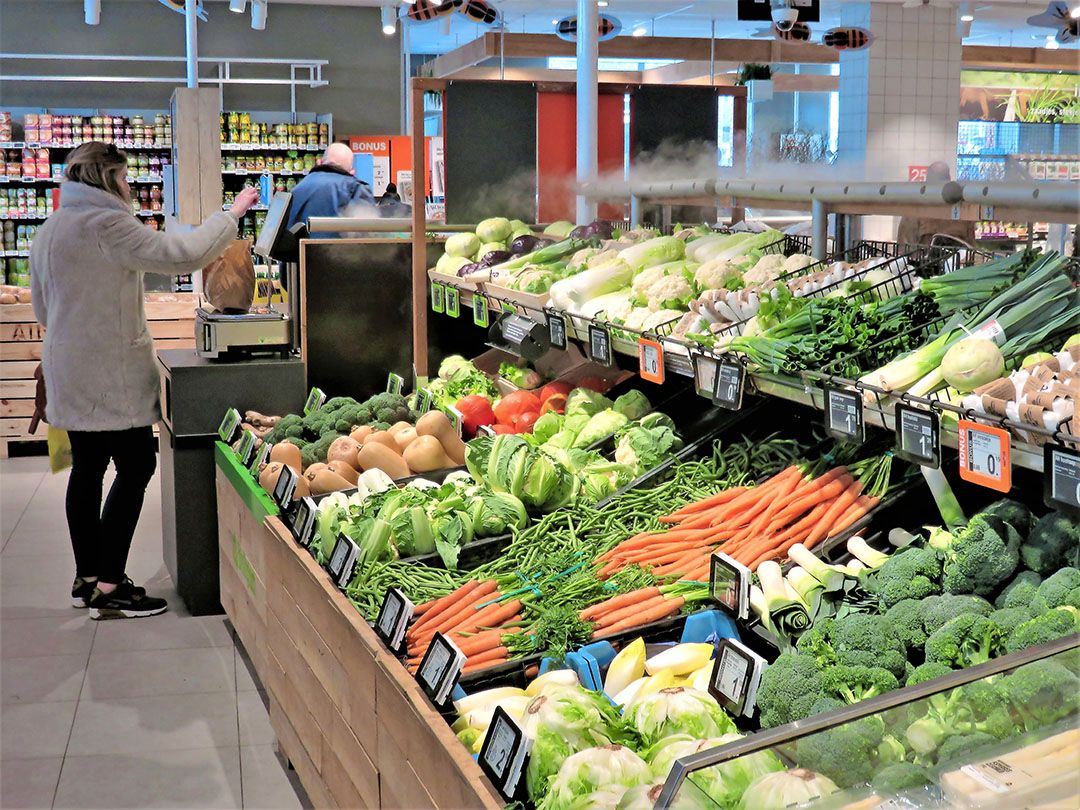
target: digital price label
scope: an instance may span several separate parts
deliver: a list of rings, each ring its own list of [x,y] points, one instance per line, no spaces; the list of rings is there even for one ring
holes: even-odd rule
[[[253,431],[243,429],[237,451],[237,456],[240,463],[246,468],[250,464],[255,452],[257,438]]]
[[[753,712],[762,672],[766,665],[765,659],[755,653],[734,639],[726,638],[720,640],[709,682],[709,691],[725,710],[736,716],[750,716]]]
[[[457,318],[460,316],[460,291],[455,287],[447,286],[445,294],[445,314],[450,317]]]
[[[268,459],[273,446],[271,443],[264,441],[255,454],[249,468],[251,472],[257,476],[261,467]]]
[[[658,384],[663,384],[665,377],[664,350],[659,341],[641,337],[638,342],[639,375],[644,380]]]
[[[745,387],[745,368],[741,363],[729,361],[718,361],[714,380],[715,386],[713,394],[713,400],[715,404],[728,410],[736,411],[741,409]]]
[[[327,564],[327,569],[337,586],[343,589],[348,585],[352,578],[359,554],[360,549],[356,542],[344,534],[339,535]]]
[[[933,468],[939,468],[941,455],[940,446],[939,418],[935,412],[917,408],[898,402],[894,409],[896,441],[896,455],[909,462]]]
[[[459,410],[452,406],[450,406],[445,409],[445,413],[447,417],[456,431],[460,438],[463,434],[463,425],[464,419],[463,415]]]
[[[494,712],[478,757],[481,768],[504,797],[511,802],[515,801],[531,748],[532,740],[500,705]]]
[[[297,474],[289,467],[283,464],[273,491],[272,496],[274,502],[278,505],[282,512],[286,512],[291,506],[293,496],[297,484],[298,478]]]
[[[294,537],[300,546],[309,548],[314,537],[317,514],[317,507],[314,501],[309,497],[302,498],[293,512],[291,527]]]
[[[218,429],[218,434],[224,443],[231,445],[236,439],[238,431],[242,422],[242,417],[236,408],[230,408],[227,411]]]
[[[1011,471],[1010,438],[1006,430],[961,419],[958,423],[958,437],[959,471],[961,479],[1001,492],[1009,492],[1011,488]]]
[[[830,388],[825,388],[825,422],[827,431],[836,438],[848,441],[862,442],[864,438],[863,407],[860,393]]]
[[[492,427],[488,425],[479,425],[477,429],[477,436],[493,437],[497,435]]]
[[[610,332],[605,327],[591,323],[588,327],[589,349],[590,359],[597,364],[608,366],[612,365],[612,352]]]
[[[416,679],[423,690],[436,706],[444,706],[463,669],[466,657],[454,644],[441,633],[436,632],[425,653],[417,671]]]
[[[697,394],[710,400],[715,397],[716,378],[718,361],[713,357],[699,352],[695,352],[690,355],[693,367],[695,389]]]
[[[478,292],[474,293],[472,304],[474,324],[482,328],[487,328],[490,323],[489,305],[486,297]]]
[[[393,653],[397,655],[404,652],[403,645],[407,626],[415,611],[415,606],[399,588],[391,587],[387,591],[374,625],[376,633]]]
[[[1049,507],[1074,515],[1080,515],[1080,451],[1059,445],[1047,444],[1044,451],[1044,500]]]
[[[748,619],[750,610],[749,601],[750,594],[751,573],[748,568],[727,555],[716,551],[711,557],[710,570],[710,593],[713,599],[728,609],[737,619]]]
[[[326,400],[326,394],[319,387],[313,387],[309,393],[304,406],[304,415],[306,416],[316,412],[321,409]]]
[[[430,294],[431,308],[435,313],[442,314],[445,312],[445,301],[446,289],[443,284],[432,281],[430,289]]]
[[[564,317],[553,312],[547,312],[546,314],[549,337],[549,341],[552,346],[564,351],[567,347],[567,335],[566,322]]]
[[[386,388],[386,392],[400,395],[402,393],[404,385],[404,378],[400,375],[392,372],[388,374]]]
[[[417,398],[416,409],[418,413],[422,415],[427,413],[431,409],[433,398],[429,389],[425,388],[420,388],[417,392]]]

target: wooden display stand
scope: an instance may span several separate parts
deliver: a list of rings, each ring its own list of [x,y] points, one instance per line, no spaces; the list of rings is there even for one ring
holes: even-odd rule
[[[0,458],[7,458],[8,443],[14,441],[45,440],[48,426],[42,422],[33,436],[28,432],[30,420],[33,414],[36,385],[33,375],[41,356],[45,330],[35,319],[31,304],[0,305]],[[145,311],[155,349],[180,348],[194,348],[194,316],[199,297],[190,293],[146,294]]]
[[[281,753],[290,761],[315,807],[498,808],[506,805],[401,663],[387,652],[369,625],[308,552],[298,546],[284,523],[276,516],[263,517],[252,509],[219,458],[217,467],[221,600],[269,696],[271,721]],[[239,484],[258,490],[253,479]]]

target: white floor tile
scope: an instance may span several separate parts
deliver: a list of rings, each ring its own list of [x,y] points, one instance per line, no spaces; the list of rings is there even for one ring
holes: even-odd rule
[[[0,700],[3,704],[16,703],[33,703],[78,700],[86,669],[87,655],[61,655],[52,656],[21,658],[10,658],[5,655],[0,663]]]
[[[10,759],[63,756],[66,748],[76,707],[76,701],[10,704],[0,706],[0,759]]]
[[[248,669],[243,656],[237,648],[235,655],[235,665],[237,688],[238,692],[258,690],[259,686],[256,680]]]
[[[0,619],[35,618],[51,617],[64,619],[71,618],[73,614],[81,610],[72,607],[70,580],[59,580],[55,578],[49,583],[4,585],[0,590]]]
[[[275,752],[273,745],[241,746],[241,763],[244,807],[250,810],[291,810],[302,807],[283,764]]]
[[[260,693],[256,691],[237,692],[236,699],[239,724],[240,743],[242,746],[253,745],[270,745],[276,742],[276,737],[271,726],[267,708]]]
[[[95,652],[90,659],[82,699],[103,700],[116,697],[152,696],[226,691],[235,693],[233,651],[227,648],[205,648],[201,649],[181,649],[126,652]],[[152,622],[156,617],[134,620],[118,620]]]
[[[166,613],[143,620],[101,622],[96,633],[93,651],[96,656],[100,652],[219,647],[231,647],[232,640],[224,618],[219,616],[199,617],[182,616],[175,610],[176,602],[170,602],[170,610]],[[151,594],[158,595],[162,591],[150,587]]]
[[[51,807],[59,778],[63,759],[58,757],[0,760],[0,805],[7,810],[38,810]]]
[[[154,751],[225,747],[239,745],[236,693],[216,693],[133,698],[115,698],[101,701],[84,699],[79,703],[67,751],[68,756],[98,754],[137,754],[147,751]]]
[[[89,656],[97,624],[89,619],[88,611],[72,609],[69,610],[69,618],[20,618],[0,620],[0,649],[4,658],[71,655]]]

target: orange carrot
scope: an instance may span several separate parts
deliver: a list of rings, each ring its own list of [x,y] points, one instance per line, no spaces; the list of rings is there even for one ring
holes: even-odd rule
[[[507,658],[509,654],[508,649],[504,646],[499,646],[492,649],[487,650],[474,655],[470,655],[467,660],[467,665],[473,665]]]
[[[580,615],[581,620],[589,620],[597,616],[630,604],[638,604],[646,599],[660,595],[659,588],[654,586],[618,595],[583,610]]]
[[[463,670],[462,669],[463,674],[469,674],[476,671],[491,668],[508,660],[508,657],[504,655],[504,657],[500,659],[496,659],[488,660],[476,663],[467,663]]]
[[[648,609],[665,600],[663,595],[651,597],[637,603],[630,604],[618,609],[602,615],[593,620],[598,628],[602,628],[618,622],[628,617]]]
[[[504,628],[500,627],[495,629],[482,632],[462,640],[451,638],[458,647],[461,652],[468,656],[491,649],[500,645],[504,636],[522,632],[522,628],[518,627]]]
[[[677,613],[685,603],[685,599],[680,596],[664,600],[664,601],[634,614],[619,622],[597,630],[592,635],[593,639],[604,637],[655,621]]]
[[[449,600],[437,611],[431,612],[422,620],[411,627],[409,631],[410,635],[423,633],[450,618],[456,614],[478,602],[487,600],[489,594],[494,594],[497,584],[493,579],[481,583],[477,582],[468,583],[450,596],[455,596],[454,600]]]
[[[437,632],[447,633],[452,630],[457,629],[460,624],[472,617],[478,612],[477,605],[499,598],[499,592],[495,589],[493,592],[474,598],[475,592],[471,595],[466,603],[448,608],[442,617],[438,617],[426,626],[420,629],[414,628],[406,636],[411,639],[429,639]]]
[[[413,629],[422,627],[437,616],[451,604],[464,598],[482,584],[475,579],[466,583],[447,595],[428,603],[426,609],[420,614],[422,606],[417,610],[421,618],[413,624]]]
[[[695,514],[705,510],[725,503],[738,497],[746,491],[747,487],[736,487],[720,491],[713,495],[687,505],[674,512],[670,513],[668,517],[684,517],[691,514]]]
[[[468,617],[455,629],[466,630],[481,628],[496,628],[508,621],[521,610],[522,605],[519,600],[512,600],[505,603],[496,603],[483,608],[477,611],[475,616]]]
[[[851,478],[847,473],[846,467],[841,467],[831,469],[816,479],[811,487],[799,498],[791,500],[776,516],[776,521],[789,521],[803,514],[820,502],[834,498],[843,492],[850,483]]]
[[[861,493],[863,484],[859,481],[853,481],[849,487],[831,503],[830,507],[820,519],[808,536],[807,539],[811,547],[829,535],[839,517],[854,503]]]

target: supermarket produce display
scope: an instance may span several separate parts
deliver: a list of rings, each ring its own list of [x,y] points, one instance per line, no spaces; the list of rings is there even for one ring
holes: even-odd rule
[[[385,392],[337,392],[298,415],[246,414],[252,438],[225,436],[241,453],[269,446],[247,475],[281,510],[269,527],[357,620],[375,627],[380,665],[391,680],[422,696],[424,721],[467,780],[537,808],[713,807],[770,810],[788,807],[879,806],[901,794],[930,807],[991,788],[971,770],[988,761],[1042,763],[1023,790],[1061,787],[1055,757],[1075,760],[1080,628],[1080,523],[1069,489],[1078,475],[1073,409],[1080,364],[1080,306],[1074,259],[1026,251],[965,266],[960,252],[866,242],[820,262],[805,255],[806,244],[778,233],[715,233],[703,227],[653,231],[555,222],[544,230],[498,217],[446,238],[445,253],[429,273],[435,316],[457,318],[455,329],[495,331],[512,316],[554,338],[540,357],[520,358],[505,346],[474,357],[449,354],[431,379],[390,378]],[[491,322],[446,310],[449,290],[476,315],[483,301]],[[934,452],[912,452],[903,408]]]

